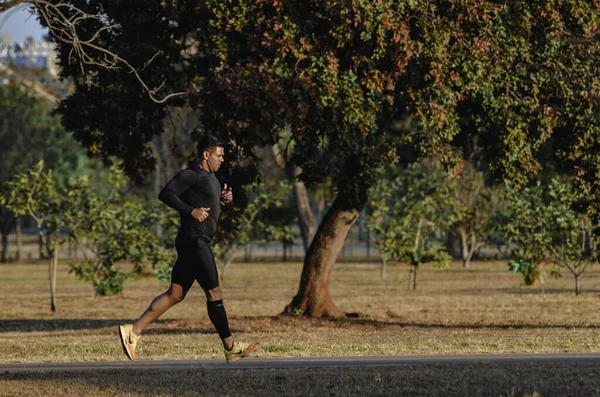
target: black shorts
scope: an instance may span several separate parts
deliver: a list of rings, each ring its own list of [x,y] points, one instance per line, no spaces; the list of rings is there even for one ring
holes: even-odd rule
[[[209,242],[202,238],[187,240],[177,238],[175,242],[177,253],[177,259],[171,274],[171,282],[182,286],[184,291],[188,291],[196,280],[204,291],[210,290],[219,286],[217,269],[213,253],[211,248]]]

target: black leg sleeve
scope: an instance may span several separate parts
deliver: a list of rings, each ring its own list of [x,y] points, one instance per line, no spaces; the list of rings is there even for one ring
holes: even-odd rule
[[[231,334],[228,322],[226,311],[223,304],[223,300],[218,300],[216,301],[207,301],[208,314],[211,321],[215,327],[221,339],[224,339],[231,336]]]

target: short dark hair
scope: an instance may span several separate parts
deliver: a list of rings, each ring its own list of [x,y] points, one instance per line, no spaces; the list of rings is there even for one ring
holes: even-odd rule
[[[224,147],[225,145],[219,138],[211,134],[207,134],[200,137],[197,142],[197,154],[200,158],[205,150],[211,152],[218,147]]]

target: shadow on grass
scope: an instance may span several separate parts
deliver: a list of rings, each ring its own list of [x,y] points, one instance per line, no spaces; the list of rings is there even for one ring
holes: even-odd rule
[[[454,294],[475,295],[488,294],[523,295],[542,295],[546,294],[551,295],[569,295],[576,296],[574,288],[553,288],[531,287],[522,286],[524,287],[498,288],[490,287],[470,288],[456,289],[451,291]],[[600,294],[600,289],[582,289],[582,295],[596,294]]]
[[[230,328],[234,334],[253,331],[268,332],[276,332],[280,329],[289,331],[290,327],[308,328],[313,327],[349,328],[359,326],[379,328],[393,327],[433,328],[453,330],[462,329],[599,329],[599,325],[573,324],[493,324],[471,323],[424,323],[405,321],[401,316],[394,313],[388,313],[390,320],[378,320],[361,313],[347,313],[346,317],[304,318],[298,318],[283,314],[275,316],[231,317],[239,326]],[[117,326],[131,321],[130,320],[114,319],[12,319],[8,320],[0,320],[0,334],[8,332],[47,332],[77,330],[96,330],[105,329],[111,331],[116,331]],[[152,326],[143,331],[145,335],[208,334],[215,334],[212,324],[195,324],[191,326],[187,321],[181,324],[179,319],[155,320]]]
[[[427,328],[452,329],[562,329],[598,329],[599,325],[550,324],[465,324],[457,323],[453,324],[441,323],[423,323],[413,322],[391,321],[384,321],[369,319],[362,319],[359,314],[357,317],[355,313],[350,313],[350,318],[331,318],[327,320],[336,323],[347,323],[353,325],[363,325],[379,327],[394,326],[404,327]]]
[[[389,321],[373,319],[362,313],[346,313],[346,317],[303,318],[298,318],[283,314],[277,316],[260,318],[264,320],[272,320],[271,324],[278,322],[285,327],[296,326],[300,327],[310,325],[317,327],[329,326],[343,328],[350,327],[362,326],[378,328],[383,328],[392,326],[401,327],[428,328],[455,330],[458,329],[488,329],[492,330],[497,329],[599,329],[600,325],[583,324],[579,325],[575,324],[492,324],[470,323],[423,323],[406,321],[402,321],[402,317],[391,312]],[[247,320],[260,320],[256,316]]]
[[[6,332],[46,332],[76,330],[91,330],[106,329],[116,332],[117,326],[131,322],[131,320],[115,319],[104,319],[100,320],[94,319],[13,319],[9,320],[0,320],[0,334]],[[153,325],[162,325],[164,327],[155,328],[150,327],[144,331],[144,335],[161,335],[184,334],[215,334],[216,332],[212,325],[194,327],[190,328],[189,326],[179,327],[175,325],[180,321],[176,319],[162,320],[154,320]],[[173,328],[165,328],[164,325],[174,324]],[[232,332],[242,332],[232,328]]]
[[[115,319],[12,319],[8,320],[0,320],[0,333],[7,332],[36,332],[53,331],[76,330],[87,330],[109,328],[115,328],[119,325],[129,322],[131,320]],[[154,323],[168,323],[170,320],[158,320]]]
[[[521,288],[507,288],[494,290],[499,292],[503,292],[507,294],[522,294],[526,295],[533,294],[560,294],[571,295],[575,296],[575,288],[557,288],[527,287]],[[591,294],[600,294],[600,289],[582,289],[582,295]]]

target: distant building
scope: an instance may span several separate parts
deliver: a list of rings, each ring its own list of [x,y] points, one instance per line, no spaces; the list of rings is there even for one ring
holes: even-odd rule
[[[7,37],[10,38],[10,35],[0,35],[0,63],[7,65],[11,64],[17,66],[37,67],[48,71],[51,75],[56,76],[58,75],[56,44],[46,41],[36,43],[32,38],[28,37],[24,43],[6,42]]]
[[[0,45],[3,44],[9,44],[13,43],[13,39],[12,35],[8,34],[0,34]]]

